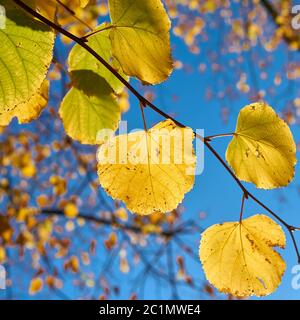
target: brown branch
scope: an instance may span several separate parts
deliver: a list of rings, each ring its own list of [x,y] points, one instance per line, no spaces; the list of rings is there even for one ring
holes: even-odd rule
[[[156,231],[144,233],[143,228],[136,225],[131,224],[121,223],[114,217],[110,218],[106,218],[98,217],[92,215],[80,213],[76,218],[80,218],[85,220],[91,222],[102,225],[109,226],[113,226],[119,229],[124,231],[128,231],[140,234],[145,234],[143,235],[149,234],[155,235],[167,238],[173,237],[174,235],[190,233],[194,231],[188,227],[189,222],[181,225],[176,228],[164,229],[160,231]],[[40,213],[44,215],[50,216],[54,216],[54,215],[67,218],[64,214],[64,211],[59,209],[43,209]],[[196,232],[201,232],[201,230],[193,230]]]
[[[33,16],[39,19],[46,24],[67,37],[74,41],[91,54],[121,82],[124,84],[139,101],[141,105],[145,106],[149,106],[152,110],[156,112],[163,117],[171,120],[176,124],[181,127],[187,127],[160,109],[151,102],[144,97],[125,79],[107,62],[96,52],[91,48],[88,45],[85,41],[77,37],[71,33],[49,20],[28,6],[20,0],[13,0],[15,3]],[[288,230],[293,242],[297,256],[298,261],[300,264],[300,253],[293,233],[295,230],[299,230],[299,228],[290,225],[281,218],[249,192],[235,175],[234,173],[214,148],[210,144],[205,138],[194,132],[195,136],[204,143],[204,144],[212,154],[213,154],[235,181],[242,191],[246,199],[249,197],[259,205],[269,212],[269,213],[285,226]],[[95,219],[95,216],[90,218]]]

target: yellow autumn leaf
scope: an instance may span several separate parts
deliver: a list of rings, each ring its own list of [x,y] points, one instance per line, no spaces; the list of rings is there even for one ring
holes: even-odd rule
[[[113,249],[118,243],[118,238],[116,233],[115,232],[111,232],[113,233],[110,233],[108,239],[107,239],[104,241],[105,247],[109,250]]]
[[[202,236],[199,253],[200,257],[206,277],[210,283],[216,287],[219,291],[241,297],[256,295],[257,296],[264,296],[270,294],[276,290],[280,283],[286,267],[285,263],[278,252],[272,248],[277,246],[283,248],[285,247],[285,234],[280,226],[267,216],[261,215],[256,215],[239,222],[229,222],[212,226],[205,231]]]
[[[64,210],[64,214],[69,218],[74,218],[79,214],[78,209],[76,205],[72,203],[68,203],[65,207]]]
[[[0,262],[1,264],[5,262],[6,260],[6,251],[4,247],[2,246],[0,246]]]
[[[26,0],[25,2],[38,12],[43,16],[53,21],[55,18],[57,2],[56,0],[46,0],[48,1],[42,0]]]
[[[27,102],[22,103],[18,105],[13,109],[2,114],[0,114],[0,126],[8,126],[11,121],[14,117],[17,117],[20,124],[27,123],[38,118],[43,109],[47,106],[48,100],[49,84],[49,80],[44,80],[41,87],[38,92],[31,97]]]
[[[38,12],[43,16],[53,21],[55,18],[58,2],[55,0],[46,0],[48,1],[42,0],[25,0],[27,1],[23,1],[30,6]],[[76,9],[76,6],[82,8],[86,7],[88,4],[90,0],[72,0],[72,4]],[[68,3],[64,1],[61,2],[68,7]]]
[[[169,33],[171,25],[169,18],[160,0],[148,0],[144,1],[128,0],[109,0],[109,6],[112,25],[110,36],[112,43],[112,52],[115,57],[120,63],[125,73],[130,76],[135,76],[144,83],[153,84],[159,83],[167,79],[173,68],[173,64],[171,56],[170,39]]]
[[[258,188],[271,189],[288,185],[294,176],[294,167],[296,163],[296,146],[291,132],[288,126],[275,112],[270,106],[264,103],[253,103],[245,107],[240,111],[235,134],[226,151],[226,160],[232,168],[237,177],[241,180],[254,183]]]
[[[74,273],[77,273],[79,271],[80,265],[79,260],[77,256],[71,256],[71,258],[65,263],[64,268],[66,270],[70,270]]]
[[[78,0],[79,2],[80,7],[83,8],[87,6],[90,0]]]
[[[167,212],[176,208],[182,201],[185,194],[193,188],[196,159],[193,149],[193,143],[194,135],[192,129],[178,127],[172,120],[167,120],[159,123],[146,132],[144,131],[139,131],[125,135],[121,135],[111,138],[98,149],[98,173],[101,186],[115,199],[122,200],[126,205],[129,210],[138,214],[145,215],[150,214],[156,211]]]
[[[127,221],[128,220],[128,216],[127,211],[126,209],[121,207],[122,208],[118,208],[115,212],[116,217],[117,217],[123,221]]]
[[[21,170],[22,175],[26,178],[31,178],[35,176],[36,172],[36,168],[34,163],[33,162],[29,162],[26,166],[22,167]]]
[[[37,278],[33,278],[30,283],[29,289],[29,293],[30,295],[34,295],[40,291],[42,290],[43,286],[43,280],[39,277],[35,277]]]

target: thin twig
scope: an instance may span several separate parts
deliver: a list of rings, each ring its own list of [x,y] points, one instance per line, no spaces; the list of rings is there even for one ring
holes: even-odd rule
[[[111,219],[96,217],[92,215],[80,213],[76,218],[80,218],[97,224],[109,226],[113,226],[125,231],[129,231],[140,234],[146,234],[143,229],[143,228],[136,225],[120,223],[113,216]],[[173,236],[177,234],[185,233],[186,229],[185,229],[184,225],[176,228],[164,229],[160,231],[148,232],[147,234],[159,235],[168,239]],[[64,210],[47,208],[40,211],[40,213],[46,215],[51,216],[55,215],[67,218],[64,214]]]
[[[234,133],[226,133],[222,134],[218,134],[204,137],[206,138],[204,139],[209,142],[213,139],[217,138],[226,137],[234,136],[236,134]]]
[[[89,29],[92,31],[93,31],[93,27],[92,29],[87,23],[77,16],[75,12],[66,5],[59,0],[56,0],[59,5],[60,5],[68,12],[77,20],[84,25]]]
[[[107,30],[111,29],[115,27],[114,25],[109,25],[105,27],[104,28],[93,31],[87,34],[82,37],[81,38],[81,39],[86,40],[89,38],[89,37],[104,31]]]
[[[240,223],[241,223],[243,216],[244,206],[245,200],[246,198],[244,193],[243,192],[241,205],[240,216]]]

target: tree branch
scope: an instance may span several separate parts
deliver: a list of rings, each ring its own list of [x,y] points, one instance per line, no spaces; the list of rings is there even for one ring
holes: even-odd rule
[[[129,231],[140,234],[149,234],[161,236],[167,238],[169,238],[175,235],[184,234],[194,231],[190,228],[188,228],[188,222],[176,228],[165,229],[160,231],[156,231],[150,232],[145,233],[141,227],[131,224],[120,223],[113,217],[109,219],[106,218],[96,217],[92,215],[79,213],[76,218],[80,218],[86,221],[92,222],[97,224],[109,226],[113,226],[121,230],[125,231]],[[55,215],[69,219],[64,215],[64,211],[59,209],[44,209],[39,212],[44,215],[51,216]],[[197,232],[201,233],[201,230],[197,230]]]

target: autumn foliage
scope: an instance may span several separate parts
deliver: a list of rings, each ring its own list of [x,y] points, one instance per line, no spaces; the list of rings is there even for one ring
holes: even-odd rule
[[[197,156],[194,147],[196,138],[218,159],[242,191],[242,208],[237,222],[227,222],[210,227],[202,233],[198,260],[198,247],[185,248],[188,253],[197,257],[198,272],[202,273],[201,264],[209,282],[220,291],[236,297],[263,296],[273,293],[280,283],[287,266],[275,247],[285,248],[286,242],[285,232],[295,240],[293,231],[300,229],[282,219],[252,194],[241,182],[248,182],[261,189],[271,189],[288,186],[294,179],[296,161],[296,145],[288,124],[265,101],[268,97],[258,94],[252,97],[252,102],[240,109],[235,131],[229,134],[232,138],[228,145],[224,160],[212,146],[211,141],[218,136],[203,137],[155,105],[152,99],[138,91],[129,81],[133,78],[146,88],[167,81],[174,68],[182,68],[181,62],[172,58],[170,31],[182,38],[192,52],[196,54],[200,50],[196,39],[205,28],[205,19],[193,14],[186,20],[188,15],[180,15],[178,7],[203,14],[224,10],[220,1],[185,1],[169,1],[153,0],[137,1],[133,0],[81,1],[0,0],[0,4],[6,8],[6,28],[0,30],[0,123],[3,133],[16,116],[20,125],[33,121],[39,124],[39,118],[49,103],[49,86],[62,77],[70,77],[62,98],[57,100],[58,110],[51,108],[53,130],[62,123],[65,133],[52,141],[50,146],[43,145],[37,136],[18,135],[1,144],[1,166],[11,165],[21,171],[20,190],[13,190],[9,178],[1,179],[1,192],[11,200],[0,221],[0,261],[7,262],[6,245],[19,245],[23,255],[25,248],[37,248],[37,255],[47,260],[47,248],[56,248],[55,258],[64,257],[63,270],[73,273],[79,273],[80,264],[89,265],[95,250],[95,241],[90,241],[88,250],[78,256],[69,252],[70,244],[67,237],[60,238],[53,235],[62,233],[61,226],[53,216],[64,216],[67,220],[64,228],[71,233],[77,225],[84,228],[87,221],[111,228],[103,235],[105,251],[112,252],[118,248],[120,256],[120,270],[125,273],[129,272],[128,256],[124,247],[118,247],[120,239],[118,230],[128,232],[131,243],[143,243],[149,234],[161,237],[165,247],[176,232],[180,234],[189,230],[190,224],[180,220],[184,214],[180,206],[186,194],[192,190],[196,179]],[[244,30],[237,19],[232,25],[232,50],[248,50],[262,34],[262,26],[256,23],[257,18],[251,10],[250,23]],[[127,134],[116,134],[123,113],[128,111],[130,93],[138,100],[145,129]],[[284,18],[273,17],[278,25],[274,36],[263,44],[268,49],[275,48],[282,39],[292,50],[299,50],[298,36],[293,34]],[[44,285],[59,291],[62,286],[58,272],[54,271],[46,276],[42,268],[38,268],[29,285],[29,293],[33,295],[41,291]],[[21,191],[23,178],[34,179],[38,173],[46,175],[40,193],[33,193],[33,199]],[[78,175],[82,184],[85,180],[95,198],[80,205],[75,194],[83,192],[78,185],[73,185],[74,193],[68,191],[73,175]],[[52,151],[66,153],[71,160],[49,166],[37,165],[49,157]],[[71,44],[66,65],[60,64],[54,51],[56,38],[62,46]],[[245,200],[251,200],[260,205],[262,211],[244,219],[243,210]],[[183,259],[180,255],[177,259],[178,275],[189,287],[195,284],[186,272]],[[165,119],[148,128],[144,112],[147,106]],[[238,91],[246,92],[250,89],[242,73],[237,84]],[[16,237],[12,236],[14,226],[10,218],[25,224]],[[99,216],[83,215],[80,210],[97,209],[101,207],[103,214]],[[101,189],[115,201],[113,209],[103,199]],[[166,149],[163,141],[167,138],[170,148],[166,162],[164,156]],[[134,258],[144,260],[143,252],[134,251]],[[94,281],[87,277],[83,280],[87,286],[94,286]],[[170,17],[178,20],[172,30]],[[68,177],[62,177],[61,170],[68,171]],[[134,214],[130,225],[128,216],[130,212]],[[200,229],[193,223],[193,230],[200,233]],[[40,219],[41,215],[51,216],[51,219]],[[74,147],[74,140],[84,146]],[[98,149],[84,149],[94,145]],[[91,178],[97,171],[98,179]],[[70,168],[74,158],[77,162]],[[51,193],[42,191],[51,188]],[[103,298],[110,294],[106,291]]]

